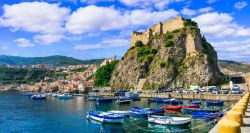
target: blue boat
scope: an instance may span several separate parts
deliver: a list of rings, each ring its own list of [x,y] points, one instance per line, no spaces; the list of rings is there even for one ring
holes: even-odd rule
[[[219,113],[213,113],[199,112],[193,112],[192,114],[192,118],[203,118],[207,119],[207,118],[211,119],[218,118],[223,116],[223,113],[217,112]]]
[[[21,96],[28,96],[29,97],[33,95],[32,93],[24,93],[26,94],[21,94]]]
[[[110,103],[114,100],[111,98],[97,98],[96,101],[98,103]]]
[[[224,101],[222,100],[219,100],[215,101],[206,101],[205,104],[207,106],[223,106],[224,105]]]
[[[155,114],[153,115],[159,114],[157,115],[162,114],[164,114],[165,110],[162,108],[146,108],[145,110],[149,111],[150,113],[151,114]]]
[[[134,111],[130,112],[130,117],[135,118],[146,118],[151,114],[149,113],[151,112],[147,111],[141,110],[143,111]]]
[[[124,118],[125,116],[120,114],[116,114],[108,112],[93,111],[89,111],[91,112],[88,112],[87,118],[95,120],[100,122],[113,123],[118,123],[122,124],[124,120]]]
[[[166,111],[162,108],[145,108],[138,106],[133,106],[131,109],[132,111],[137,112],[143,112],[143,111],[148,113],[151,114],[159,114],[157,115],[162,114]]]
[[[131,111],[143,111],[145,109],[143,107],[137,106],[132,106],[131,109]]]
[[[169,104],[174,105],[178,105],[183,104],[183,100],[171,100],[171,103]]]
[[[199,104],[199,106],[202,102],[202,100],[194,100],[196,101],[191,101],[190,104]]]
[[[219,112],[219,110],[211,109],[196,108],[183,108],[183,113],[189,114],[202,112],[205,113],[214,113]]]

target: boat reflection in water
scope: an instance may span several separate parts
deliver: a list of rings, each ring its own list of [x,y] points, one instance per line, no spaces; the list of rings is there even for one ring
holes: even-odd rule
[[[96,127],[100,129],[100,133],[125,133],[125,132],[124,128],[122,124],[117,124],[101,123],[100,122],[90,119],[88,121],[89,126]]]
[[[192,133],[192,130],[190,129],[190,125],[175,126],[163,125],[156,124],[152,123],[148,123],[148,129],[146,129],[150,132],[167,132],[165,133],[171,132],[175,132],[188,133]]]

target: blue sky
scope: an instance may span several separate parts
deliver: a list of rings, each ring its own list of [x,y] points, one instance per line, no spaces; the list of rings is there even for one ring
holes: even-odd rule
[[[189,18],[197,21],[202,33],[218,52],[219,59],[225,59],[230,60],[250,62],[250,25],[249,21],[250,7],[250,1],[244,0],[189,0],[42,0],[38,1],[26,0],[0,0],[0,54],[30,57],[38,56],[59,55],[64,55],[74,57],[81,59],[88,59],[109,57],[115,55],[121,57],[129,47],[129,43],[131,32],[135,30],[139,31],[144,30],[156,23],[162,21],[178,16]]]

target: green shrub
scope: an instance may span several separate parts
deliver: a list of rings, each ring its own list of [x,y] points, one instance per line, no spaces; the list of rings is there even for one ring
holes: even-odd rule
[[[143,42],[139,40],[138,39],[135,43],[135,46],[138,47],[142,47],[143,46]]]
[[[156,49],[150,49],[150,52],[151,54],[155,54],[159,51]]]
[[[165,62],[161,61],[160,63],[159,61],[159,66],[162,68],[166,66]]]
[[[146,56],[147,60],[153,60],[154,54],[150,54]]]
[[[173,45],[175,43],[171,40],[166,40],[165,43],[165,47],[169,47]]]
[[[173,35],[170,33],[168,33],[165,35],[166,39],[173,39]]]

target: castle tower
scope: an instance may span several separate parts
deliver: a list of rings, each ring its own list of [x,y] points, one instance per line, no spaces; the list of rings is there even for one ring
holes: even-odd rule
[[[185,48],[186,46],[186,55],[188,55],[188,54],[196,52],[198,50],[203,50],[202,44],[201,37],[197,35],[187,34],[186,39],[186,43]]]
[[[153,36],[157,34],[162,34],[173,31],[177,29],[185,28],[184,27],[183,21],[182,17],[178,17],[162,22],[160,22],[143,32],[138,32],[134,31],[133,30],[130,44],[131,48],[133,46],[135,46],[135,42],[139,40],[143,42],[144,45],[147,45],[151,36]]]

